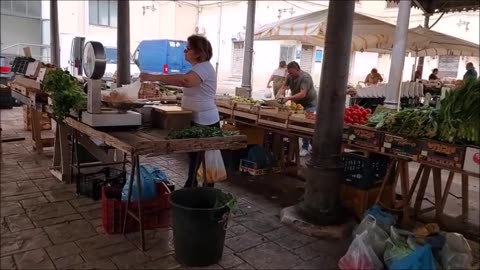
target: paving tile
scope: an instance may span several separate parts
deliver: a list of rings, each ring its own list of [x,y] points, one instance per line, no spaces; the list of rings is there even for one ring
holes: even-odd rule
[[[55,259],[54,258],[54,263],[57,269],[63,269],[70,266],[78,265],[84,263],[84,262],[83,258],[79,255],[78,254],[76,255],[70,255],[68,256]]]
[[[278,244],[285,249],[290,250],[291,250],[304,246],[317,240],[316,238],[312,237],[299,233],[293,233],[286,236],[276,240],[273,241]]]
[[[233,268],[230,269],[234,270],[255,270],[255,268],[247,263],[243,263],[245,264],[242,264]]]
[[[135,268],[140,269],[177,269],[181,267],[181,264],[173,257],[175,256],[167,256],[151,262],[146,263]]]
[[[98,219],[94,219],[88,220],[93,227],[103,226],[103,223],[102,218],[96,218]]]
[[[70,200],[76,198],[76,195],[74,191],[68,190],[61,189],[57,190],[45,191],[43,192],[48,201],[53,202],[65,201]]]
[[[104,247],[128,241],[123,235],[119,234],[117,235],[96,235],[92,237],[85,239],[79,240],[75,242],[78,247],[83,251],[88,251],[101,248]]]
[[[96,261],[107,258],[112,256],[130,251],[137,249],[134,245],[129,242],[122,242],[116,244],[104,247],[97,249],[90,250],[82,253],[82,256],[86,262],[91,262]]]
[[[74,242],[70,242],[68,243],[56,245],[46,248],[47,253],[49,254],[50,258],[55,259],[73,255],[78,254],[82,251],[80,249]]]
[[[350,239],[344,239],[340,240],[318,240],[312,243],[296,249],[292,251],[302,259],[307,261],[312,259],[322,254],[327,255],[331,257],[335,257],[339,259],[348,249],[350,243]]]
[[[20,201],[20,202],[24,208],[34,207],[35,206],[47,203],[49,203],[49,202],[44,196],[40,196],[38,197],[21,200]]]
[[[242,259],[238,257],[233,254],[224,254],[218,264],[224,268],[227,269],[231,269],[231,268],[239,266],[245,263]]]
[[[154,258],[159,257],[164,253],[174,250],[173,243],[173,230],[169,227],[165,228],[160,228],[148,230],[144,230],[145,239],[145,243],[146,253],[150,255]],[[140,236],[140,232],[135,232],[129,233],[126,236],[135,246],[140,247],[141,243]]]
[[[14,232],[28,229],[32,229],[35,227],[34,226],[30,220],[26,215],[27,214],[22,213],[17,215],[7,216],[5,219],[11,232]]]
[[[73,241],[90,237],[97,234],[95,230],[87,221],[83,220],[77,220],[69,222],[55,225],[43,227],[45,231],[54,244],[58,244]]]
[[[78,212],[82,213],[85,212],[89,212],[95,210],[97,210],[101,209],[101,206],[100,202],[98,202],[94,204],[91,204],[79,206],[75,208]]]
[[[228,231],[230,231],[235,235],[240,235],[245,233],[249,231],[250,230],[245,227],[246,226],[240,225],[239,224],[228,228]]]
[[[276,229],[282,226],[279,219],[275,217],[266,215],[265,213],[257,212],[253,212],[255,213],[248,214],[244,216],[235,217],[234,220],[239,223],[251,230],[258,233],[265,233]]]
[[[89,211],[86,212],[82,212],[81,214],[84,218],[88,220],[92,220],[96,219],[101,218],[102,214],[101,209],[97,209]]]
[[[14,259],[19,269],[56,269],[53,263],[48,256],[46,252],[42,249],[37,249],[35,250],[29,251],[22,253],[14,255]]]
[[[83,217],[79,214],[70,214],[72,215],[68,215],[60,217],[47,219],[44,220],[34,221],[33,222],[36,227],[43,227],[58,224],[76,220],[83,219]]]
[[[67,184],[54,179],[49,179],[51,180],[35,180],[33,181],[38,188],[39,189],[42,191],[56,190],[59,189],[65,189],[69,188],[70,189],[75,188],[75,185],[71,184]]]
[[[2,203],[8,201],[19,201],[34,198],[43,196],[44,195],[40,192],[37,192],[33,193],[19,195],[16,195],[4,197],[1,198],[1,201]]]
[[[72,266],[65,267],[64,269],[69,270],[77,269],[81,270],[85,269],[86,270],[100,269],[105,270],[118,269],[113,262],[108,259],[103,259],[105,260],[101,260],[90,262],[88,262]]]
[[[96,204],[99,202],[89,198],[84,197],[80,197],[75,199],[69,200],[69,203],[75,208],[77,208],[81,206],[92,204]]]
[[[231,238],[225,240],[225,245],[232,249],[235,252],[239,252],[253,247],[261,244],[265,242],[267,240],[260,235],[253,232],[249,232],[242,235]]]
[[[16,269],[16,266],[12,256],[3,256],[5,257],[0,257],[0,269],[4,270],[15,269]]]
[[[6,233],[0,235],[1,244],[0,249],[0,253],[3,256],[35,249],[51,246],[52,244],[48,237],[41,228],[34,229],[16,232]]]
[[[31,207],[32,208],[27,208],[27,215],[34,221],[42,220],[46,219],[62,217],[68,215],[77,213],[74,208],[67,202],[54,202],[56,203],[51,203],[43,205],[39,205]]]
[[[137,249],[124,253],[123,253],[113,256],[111,259],[116,265],[119,269],[135,269],[137,265],[141,265],[149,261],[149,257],[142,252]]]
[[[9,201],[7,202],[2,202],[0,205],[1,205],[0,212],[0,217],[4,217],[13,215],[25,213],[25,211],[22,207],[20,203],[13,201]]]
[[[286,226],[284,226],[282,227],[269,232],[262,234],[266,237],[271,240],[276,240],[287,236],[293,234],[298,234],[298,232]]]
[[[310,261],[300,263],[292,269],[305,270],[330,269],[338,269],[338,263],[339,257],[335,257],[324,254],[317,254],[320,256],[315,259]]]
[[[241,258],[249,264],[253,266],[258,269],[288,269],[296,265],[300,260],[293,254],[284,249],[278,245],[272,242],[268,242],[260,245],[251,249],[247,250],[237,254]]]
[[[2,234],[10,232],[10,230],[9,230],[7,222],[5,221],[5,217],[0,217],[0,233]]]

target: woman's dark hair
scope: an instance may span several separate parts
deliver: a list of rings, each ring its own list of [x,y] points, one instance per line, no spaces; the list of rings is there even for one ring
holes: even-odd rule
[[[211,44],[205,37],[198,35],[191,35],[187,39],[189,47],[197,53],[199,54],[199,56],[197,60],[200,62],[208,61],[212,58],[213,52]]]
[[[432,71],[432,73],[438,72],[438,68],[434,68]]]
[[[279,67],[284,68],[286,65],[286,61],[280,61],[279,66]]]
[[[287,69],[294,68],[298,69],[296,70],[301,70],[300,66],[299,65],[296,61],[293,61],[289,63],[288,62]]]
[[[378,73],[378,70],[375,68],[374,67],[371,71],[371,73],[376,74],[374,73]]]

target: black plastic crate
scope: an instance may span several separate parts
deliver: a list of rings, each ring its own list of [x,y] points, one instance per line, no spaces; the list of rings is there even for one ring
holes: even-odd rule
[[[367,190],[376,186],[382,183],[386,174],[389,158],[385,156],[381,155],[372,154],[368,157],[362,156],[361,154],[353,153],[343,153],[342,160],[344,165],[344,169],[345,183],[359,189]]]
[[[77,194],[82,195],[98,201],[101,197],[101,190],[103,186],[110,186],[122,189],[126,182],[126,172],[116,169],[107,167],[97,172],[93,173],[80,174],[77,178]]]
[[[14,103],[11,95],[11,91],[10,88],[6,87],[8,88],[0,88],[0,109],[12,109]]]

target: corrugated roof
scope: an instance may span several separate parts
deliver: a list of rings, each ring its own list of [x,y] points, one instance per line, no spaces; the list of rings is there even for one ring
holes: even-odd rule
[[[412,5],[423,10],[424,12],[429,14],[447,12],[456,12],[471,11],[480,10],[480,0],[412,0]],[[388,1],[399,2],[399,0],[385,0]]]

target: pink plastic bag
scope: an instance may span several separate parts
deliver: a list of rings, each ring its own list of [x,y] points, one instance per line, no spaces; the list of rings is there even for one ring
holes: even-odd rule
[[[353,269],[360,270],[383,270],[383,265],[377,256],[372,248],[368,244],[367,238],[369,231],[365,231],[355,237],[350,246],[346,254],[339,260],[338,265],[341,270],[349,270]]]

